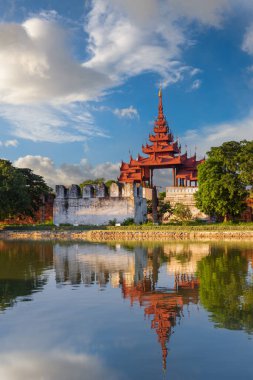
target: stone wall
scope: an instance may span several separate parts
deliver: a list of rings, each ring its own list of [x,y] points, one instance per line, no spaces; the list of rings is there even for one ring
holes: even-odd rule
[[[61,185],[56,185],[56,197],[54,202],[53,219],[56,225],[62,224],[83,225],[104,225],[108,224],[110,220],[116,219],[116,223],[120,223],[129,218],[133,218],[136,224],[145,222],[147,211],[146,200],[142,195],[142,187],[137,187],[131,184],[121,184],[113,183],[108,191],[104,184],[96,185],[90,185],[86,186],[81,190],[78,185],[73,185],[68,189]]]
[[[194,199],[194,194],[198,189],[198,187],[166,187],[166,196],[165,201],[168,201],[173,207],[177,203],[181,203],[189,207],[190,210],[192,214],[193,218],[206,219],[210,218],[196,207],[195,197]]]

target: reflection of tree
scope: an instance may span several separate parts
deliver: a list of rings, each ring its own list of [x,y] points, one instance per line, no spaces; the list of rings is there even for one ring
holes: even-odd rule
[[[230,329],[244,329],[249,332],[253,332],[253,285],[247,282],[248,267],[246,258],[242,256],[238,250],[225,251],[221,249],[212,252],[212,254],[202,259],[198,264],[198,273],[200,280],[200,299],[205,308],[212,312],[212,318],[217,327],[224,327]]]
[[[34,291],[42,288],[46,282],[46,278],[42,276],[44,270],[51,266],[53,258],[52,251],[52,245],[49,243],[38,243],[6,242],[0,241],[0,248],[1,252],[0,257],[0,310],[3,310],[8,307],[13,306],[17,297],[26,297],[31,295]]]

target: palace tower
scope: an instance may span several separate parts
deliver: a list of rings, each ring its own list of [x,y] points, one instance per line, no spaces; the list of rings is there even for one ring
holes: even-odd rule
[[[131,157],[129,163],[122,162],[120,170],[119,182],[128,183],[139,183],[143,185],[153,186],[153,169],[172,169],[173,177],[173,186],[191,186],[197,186],[197,165],[205,160],[196,161],[196,153],[189,158],[186,151],[183,155],[181,152],[181,147],[177,139],[176,142],[172,133],[169,127],[163,112],[162,92],[160,88],[159,93],[158,115],[153,128],[153,133],[149,135],[150,144],[142,145],[142,152],[147,156],[145,157],[139,155],[136,160]]]

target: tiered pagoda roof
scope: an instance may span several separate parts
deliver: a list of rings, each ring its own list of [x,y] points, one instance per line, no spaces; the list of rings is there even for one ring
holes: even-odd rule
[[[162,92],[160,88],[159,94],[158,115],[154,124],[153,133],[149,135],[150,144],[142,145],[142,151],[147,157],[139,156],[135,161],[131,156],[129,163],[122,162],[120,169],[120,177],[118,178],[120,182],[140,183],[147,182],[152,184],[152,173],[153,169],[166,168],[170,168],[174,170],[174,186],[178,185],[178,181],[185,184],[189,181],[197,183],[197,165],[204,160],[196,161],[196,154],[188,158],[187,153],[181,154],[181,147],[177,139],[176,142],[172,133],[169,127],[163,111]]]

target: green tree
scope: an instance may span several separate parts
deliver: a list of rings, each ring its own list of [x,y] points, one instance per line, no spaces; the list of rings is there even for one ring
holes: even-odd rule
[[[213,147],[208,153],[208,157],[205,162],[198,166],[198,175],[199,189],[195,195],[197,207],[202,211],[208,215],[222,217],[226,221],[229,217],[233,218],[241,214],[246,207],[245,200],[248,193],[246,189],[246,185],[252,185],[253,181],[253,161],[252,163],[253,146],[252,142],[239,142],[232,141],[221,144],[223,145],[219,147]],[[251,164],[250,166],[247,166],[247,157]]]
[[[26,181],[22,173],[17,171],[12,165],[10,161],[0,159],[0,218],[3,219],[14,216],[21,213],[30,207],[30,198],[26,186]]]
[[[44,196],[45,196],[52,192],[52,189],[47,185],[42,177],[36,174],[34,174],[32,170],[27,168],[23,168],[25,169],[17,169],[22,175],[24,177],[26,184],[26,189],[28,192],[30,199],[30,206],[31,207],[26,210],[26,214],[29,215],[33,216],[35,212],[39,210],[39,209],[42,205],[44,201]]]
[[[0,219],[12,218],[21,215],[27,215],[32,216],[39,208],[42,202],[41,196],[47,194],[52,191],[46,184],[43,178],[35,174],[29,169],[19,169],[14,167],[10,161],[4,160],[0,160]]]
[[[101,178],[92,179],[88,179],[84,181],[80,184],[80,187],[83,188],[84,186],[97,184],[101,184],[105,182],[105,179],[101,177]]]
[[[248,141],[244,140],[240,142],[241,146],[241,149],[238,156],[239,158],[239,171],[241,180],[246,184],[250,186],[253,186],[253,141]]]
[[[107,188],[109,189],[112,183],[116,183],[118,182],[112,179],[106,180],[102,177],[100,178],[92,179],[88,179],[84,181],[80,184],[80,187],[83,188],[84,186],[91,185],[98,185],[104,183]]]

